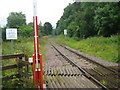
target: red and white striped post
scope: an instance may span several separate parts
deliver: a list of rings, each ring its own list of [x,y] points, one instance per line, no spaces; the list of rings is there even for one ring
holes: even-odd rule
[[[33,62],[33,73],[34,83],[35,87],[37,87],[43,89],[43,84],[42,69],[42,56],[39,51],[39,47],[38,36],[38,22],[37,18],[38,20],[37,16],[37,12],[36,8],[37,10],[36,6],[37,8],[37,4],[36,0],[34,0],[33,3],[33,12],[34,10],[33,20],[34,34],[34,47]]]

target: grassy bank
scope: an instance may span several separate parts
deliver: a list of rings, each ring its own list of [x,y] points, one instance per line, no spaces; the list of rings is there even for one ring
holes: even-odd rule
[[[21,37],[21,38],[16,39],[18,40],[14,40],[13,44],[14,42],[14,54],[25,54],[29,56],[29,57],[33,57],[32,56],[34,52],[33,50],[34,48],[33,38],[28,38]],[[2,53],[3,55],[7,55],[12,54],[11,43],[12,42],[8,41],[6,42],[2,42]],[[39,43],[40,47],[40,51],[42,55],[43,54],[44,59],[45,57],[45,53],[44,55],[45,49],[45,45],[47,41],[47,38],[41,38],[39,41],[40,45]]]
[[[119,62],[120,64],[120,61],[118,57],[118,36],[116,35],[117,36],[107,37],[108,38],[102,37],[93,37],[85,39],[79,40],[81,39],[75,38],[67,38],[69,37],[64,38],[64,36],[58,36],[57,39],[58,40],[62,43],[60,44],[64,44],[79,51],[89,54],[99,57],[100,57],[105,60],[108,61],[115,62]]]

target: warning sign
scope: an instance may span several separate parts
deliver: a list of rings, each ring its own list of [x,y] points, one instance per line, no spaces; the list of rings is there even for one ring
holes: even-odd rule
[[[67,30],[65,28],[64,33],[64,35],[67,35]]]
[[[6,39],[10,40],[13,39],[17,39],[17,29],[15,28],[8,28],[10,29],[6,29]]]

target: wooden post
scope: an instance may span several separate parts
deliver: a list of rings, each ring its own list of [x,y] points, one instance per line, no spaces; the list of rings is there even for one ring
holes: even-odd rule
[[[26,65],[26,72],[29,72],[29,65]],[[29,56],[25,55],[25,61],[29,62],[28,61],[28,57]]]
[[[21,77],[20,71],[21,72],[22,71],[22,67],[20,63],[20,60],[22,60],[22,57],[17,57],[16,61],[18,66],[18,73],[20,76]]]

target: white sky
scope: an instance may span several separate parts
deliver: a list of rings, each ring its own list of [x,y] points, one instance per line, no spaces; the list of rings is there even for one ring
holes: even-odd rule
[[[63,10],[69,3],[73,3],[73,0],[37,0],[37,11],[38,19],[39,23],[41,21],[43,25],[46,22],[50,22],[53,26],[53,27],[55,26],[57,22],[63,14]],[[0,26],[4,26],[7,22],[7,17],[8,17],[10,12],[21,12],[26,15],[27,24],[28,23],[34,21],[32,20],[33,18],[33,0],[0,0]]]

